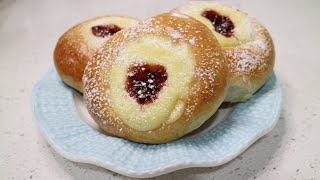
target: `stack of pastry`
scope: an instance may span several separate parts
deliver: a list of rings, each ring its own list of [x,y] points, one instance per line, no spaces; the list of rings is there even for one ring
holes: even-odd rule
[[[213,2],[189,2],[169,12],[139,22],[133,18],[112,16],[102,17],[89,20],[79,24],[69,30],[59,39],[54,54],[55,67],[65,83],[84,94],[84,100],[90,114],[97,123],[107,134],[132,141],[151,144],[166,143],[177,139],[199,127],[212,116],[223,102],[241,102],[250,98],[267,80],[272,72],[274,64],[274,49],[271,37],[265,28],[255,19],[236,9]]]

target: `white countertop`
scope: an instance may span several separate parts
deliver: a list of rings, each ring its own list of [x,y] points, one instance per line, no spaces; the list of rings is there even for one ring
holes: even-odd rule
[[[33,0],[26,1],[1,0],[0,7],[0,81],[2,86],[0,90],[0,179],[96,179],[127,179],[125,177],[102,168],[92,165],[72,162],[61,157],[49,146],[41,135],[33,119],[31,108],[31,93],[33,85],[40,80],[52,62],[52,55],[55,44],[60,35],[69,27],[83,20],[96,16],[108,14],[130,15],[143,19],[174,8],[185,1],[159,0],[155,1],[145,0],[125,0],[121,1],[111,0],[80,1],[72,0],[47,1]],[[314,0],[307,1],[291,0],[276,1],[248,0],[236,1],[228,0],[228,3],[235,5],[257,17],[269,30],[274,40],[276,48],[276,62],[275,71],[283,89],[284,102],[280,120],[272,132],[262,138],[237,158],[222,166],[211,168],[192,168],[178,171],[157,177],[156,179],[290,179],[320,179],[320,54],[320,20],[320,1]]]

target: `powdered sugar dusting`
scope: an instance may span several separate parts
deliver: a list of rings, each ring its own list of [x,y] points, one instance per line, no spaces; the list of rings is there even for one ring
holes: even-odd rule
[[[178,21],[182,18],[176,15],[172,16],[166,15],[161,15],[154,18],[151,18],[122,31],[111,37],[88,64],[83,78],[84,88],[84,99],[90,113],[95,117],[103,119],[103,122],[108,125],[122,124],[123,123],[117,115],[113,112],[109,98],[110,94],[109,88],[110,80],[109,75],[112,69],[117,68],[114,62],[117,58],[117,62],[129,67],[128,55],[124,54],[127,43],[137,41],[142,37],[149,35],[155,38],[163,38],[168,39],[167,44],[173,47],[178,47],[186,44],[193,53],[194,59],[196,59],[195,66],[195,73],[191,72],[195,81],[190,90],[190,95],[187,96],[186,103],[185,117],[192,119],[198,108],[207,102],[211,102],[216,95],[216,86],[226,83],[216,81],[218,74],[227,72],[222,57],[221,50],[216,44],[215,39],[211,38],[210,31],[206,32],[201,31],[199,27],[192,24],[198,21],[191,20],[189,21]],[[149,112],[146,105],[141,108],[147,118]],[[207,97],[199,101],[194,99],[202,96]],[[140,121],[149,121],[142,116]],[[124,113],[127,106],[122,106]],[[119,53],[123,57],[118,60]],[[169,108],[165,106],[159,106],[159,108]],[[203,37],[203,33],[209,37]],[[128,96],[124,92],[123,96]],[[171,111],[167,111],[170,116]],[[138,59],[136,63],[140,63]],[[134,59],[134,56],[129,57]],[[167,64],[168,68],[171,65]],[[170,73],[167,77],[170,78]],[[133,114],[128,115],[133,117]]]
[[[188,41],[193,45],[197,44],[196,43],[195,40],[196,42],[196,38],[194,37]]]
[[[258,70],[263,72],[267,68],[272,55],[272,49],[273,47],[272,42],[266,29],[255,19],[240,11],[234,7],[210,1],[211,2],[199,1],[191,1],[172,11],[175,12],[179,12],[184,14],[189,15],[201,21],[202,16],[200,15],[206,10],[210,9],[214,10],[218,12],[223,9],[227,12],[234,12],[240,14],[243,18],[240,25],[235,27],[235,36],[239,44],[235,46],[225,47],[226,55],[229,63],[230,71],[234,73],[241,74],[250,74],[254,73]],[[241,36],[242,32],[246,34],[245,36]],[[229,39],[222,39],[227,41]],[[210,26],[209,28],[215,28]],[[194,14],[198,14],[197,16]]]
[[[180,32],[169,27],[166,27],[166,30],[172,38],[176,40],[179,39],[180,39],[184,37],[179,33]]]
[[[249,26],[253,34],[253,40],[249,42],[243,43],[231,49],[227,49],[226,52],[227,57],[235,60],[230,62],[229,66],[231,72],[250,74],[251,73],[256,73],[257,70],[264,71],[268,67],[269,59],[272,54],[272,44],[271,39],[267,37],[268,35],[266,29],[261,26],[255,19],[247,17],[246,19],[251,19],[246,21],[251,23]]]

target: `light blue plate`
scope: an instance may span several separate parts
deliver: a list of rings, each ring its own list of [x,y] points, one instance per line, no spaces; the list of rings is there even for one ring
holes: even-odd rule
[[[191,138],[184,138],[167,144],[159,145],[149,145],[134,143],[123,139],[111,137],[103,134],[88,125],[80,115],[75,104],[74,91],[63,83],[52,66],[50,70],[41,81],[35,85],[32,96],[33,110],[38,125],[42,131],[44,136],[55,150],[64,157],[73,161],[94,164],[124,175],[134,177],[152,177],[171,172],[180,169],[191,167],[209,167],[221,165],[231,160],[240,154],[258,139],[269,132],[275,125],[278,119],[281,106],[282,95],[280,87],[274,74],[261,90],[257,93],[247,102],[238,104],[227,118],[212,129]]]

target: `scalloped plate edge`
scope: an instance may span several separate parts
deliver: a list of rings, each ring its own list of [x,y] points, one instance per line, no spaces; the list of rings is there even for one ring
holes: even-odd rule
[[[40,131],[43,136],[55,151],[63,157],[74,162],[85,163],[99,166],[111,171],[130,177],[139,178],[147,178],[159,176],[165,174],[179,170],[188,168],[197,167],[212,167],[221,165],[226,163],[232,160],[242,153],[247,149],[255,142],[262,137],[270,132],[276,125],[279,119],[280,114],[282,105],[282,91],[280,87],[279,90],[280,92],[278,112],[274,115],[273,119],[275,119],[272,125],[260,133],[256,135],[256,137],[252,139],[237,152],[221,161],[211,161],[200,163],[183,163],[171,165],[163,168],[159,168],[152,171],[144,172],[138,172],[128,171],[120,167],[114,166],[111,164],[106,162],[102,162],[96,159],[91,157],[91,158],[75,155],[64,150],[55,143],[52,139],[47,136],[47,133],[45,133],[45,129],[40,125],[38,125]],[[36,94],[43,80],[43,79],[37,82],[32,91],[32,109],[33,115],[37,124],[40,122],[36,119],[41,119],[41,113],[36,110],[37,105],[36,98]],[[46,76],[48,75],[53,71],[50,69],[45,75]],[[275,85],[280,86],[278,80]]]

